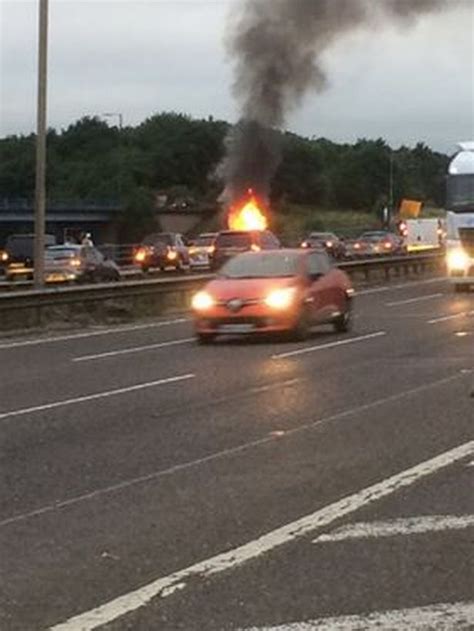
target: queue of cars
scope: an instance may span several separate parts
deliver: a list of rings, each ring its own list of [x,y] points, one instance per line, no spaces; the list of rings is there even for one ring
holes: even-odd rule
[[[46,283],[83,282],[101,282],[118,281],[121,277],[120,269],[114,261],[104,256],[100,250],[92,245],[86,244],[69,244],[57,245],[54,235],[45,234],[44,279]],[[18,279],[29,280],[33,278],[34,255],[34,234],[19,234],[9,236],[0,255],[0,262],[5,280],[14,281]]]
[[[362,233],[357,239],[345,239],[337,237],[334,233],[322,232],[312,232],[301,242],[301,247],[305,248],[322,247],[332,258],[340,260],[349,259],[363,258],[386,255],[398,255],[405,254],[407,250],[403,237],[391,232],[382,230],[375,230]]]
[[[277,237],[270,230],[224,230],[219,232],[202,233],[190,241],[182,234],[170,232],[160,232],[147,235],[133,253],[133,264],[146,273],[151,269],[183,271],[196,270],[218,271],[227,261],[241,253],[249,251],[257,252],[282,248]],[[57,246],[55,236],[46,235],[45,282],[92,282],[120,279],[120,270],[116,263],[102,253],[91,244]],[[407,253],[407,247],[402,236],[387,231],[375,230],[362,233],[357,239],[344,239],[331,232],[313,231],[299,244],[302,250],[323,250],[332,260],[346,260],[388,255],[401,255]],[[9,237],[4,248],[0,253],[0,268],[8,281],[18,278],[33,278],[33,248],[34,234],[22,234]]]
[[[136,250],[134,256],[134,263],[140,267],[145,274],[152,268],[158,268],[163,271],[170,269],[180,271],[210,269],[214,271],[218,269],[228,260],[237,254],[250,250],[254,251],[281,248],[280,242],[274,234],[268,230],[225,230],[215,233],[203,233],[193,240],[188,240],[181,234],[168,232],[156,233],[146,236]]]

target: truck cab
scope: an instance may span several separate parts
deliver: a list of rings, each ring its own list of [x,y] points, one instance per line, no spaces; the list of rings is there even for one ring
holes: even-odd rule
[[[474,283],[474,141],[459,143],[459,151],[453,158],[448,166],[446,205],[446,256],[448,276],[456,291],[468,290]]]

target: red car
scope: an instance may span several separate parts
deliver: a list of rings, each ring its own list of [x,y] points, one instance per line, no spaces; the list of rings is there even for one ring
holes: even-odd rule
[[[220,334],[288,333],[294,339],[305,339],[312,325],[332,322],[336,331],[344,332],[350,329],[353,290],[349,276],[332,265],[326,252],[322,250],[281,249],[256,252],[249,252],[238,255],[225,264],[216,278],[208,283],[203,290],[194,295],[192,305],[196,333],[199,343],[211,342]]]

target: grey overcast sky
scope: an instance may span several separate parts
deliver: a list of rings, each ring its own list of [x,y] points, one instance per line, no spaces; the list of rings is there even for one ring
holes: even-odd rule
[[[99,115],[105,112],[122,112],[125,124],[134,125],[157,112],[173,110],[197,117],[213,117],[234,122],[238,114],[232,95],[233,65],[224,45],[232,30],[232,13],[242,0],[50,0],[49,95],[48,123],[50,127],[63,128],[84,115]],[[458,8],[422,17],[412,28],[387,27],[383,30],[369,31],[341,39],[324,57],[330,81],[329,89],[322,95],[309,94],[301,108],[289,115],[286,128],[307,136],[324,136],[335,141],[352,142],[358,138],[384,138],[394,146],[422,141],[437,149],[449,152],[458,140],[474,139],[474,0],[462,0]],[[0,0],[1,21],[0,66],[1,73],[0,136],[32,132],[35,126],[38,0]],[[453,0],[444,0],[448,8]]]

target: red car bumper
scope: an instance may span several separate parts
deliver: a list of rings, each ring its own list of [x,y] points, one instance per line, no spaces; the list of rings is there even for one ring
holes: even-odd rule
[[[243,306],[239,313],[234,313],[224,306],[217,306],[205,313],[194,313],[194,322],[196,333],[201,334],[239,334],[243,335],[285,332],[293,329],[298,321],[299,310],[295,308],[281,312],[262,305]]]

